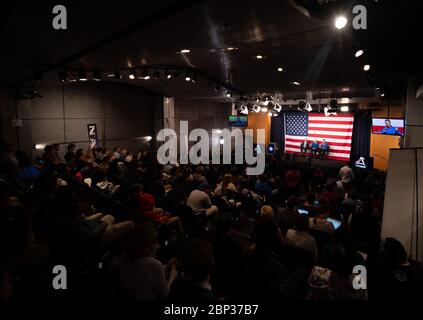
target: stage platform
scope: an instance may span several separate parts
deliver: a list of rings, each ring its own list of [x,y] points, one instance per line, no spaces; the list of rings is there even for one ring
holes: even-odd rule
[[[296,155],[295,158],[295,162],[299,164],[304,163],[305,163],[311,160],[311,164],[314,166],[329,168],[334,168],[339,169],[344,166],[345,162],[346,161],[342,161],[327,159],[322,159],[310,157]]]

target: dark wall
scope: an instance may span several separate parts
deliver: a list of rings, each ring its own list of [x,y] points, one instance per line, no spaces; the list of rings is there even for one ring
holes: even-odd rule
[[[146,91],[139,87],[126,84],[101,82],[67,84],[60,86],[45,86],[37,88],[44,97],[28,100],[18,100],[17,107],[17,118],[23,120],[23,126],[17,130],[12,127],[12,119],[15,118],[16,111],[13,92],[5,89],[0,92],[0,108],[1,126],[4,140],[19,143],[20,148],[28,152],[32,150],[32,145],[39,144],[60,143],[64,144],[75,143],[78,147],[87,148],[88,144],[87,123],[96,123],[100,140],[102,144],[110,148],[121,146],[134,151],[139,148],[142,142],[132,138],[147,136],[155,136],[158,130],[162,129],[163,119],[163,100],[162,96]],[[34,150],[35,154],[40,152]]]

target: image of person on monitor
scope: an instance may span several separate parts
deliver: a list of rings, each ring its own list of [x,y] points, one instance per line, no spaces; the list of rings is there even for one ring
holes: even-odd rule
[[[380,132],[381,134],[394,135],[402,135],[402,134],[398,129],[397,127],[392,126],[391,121],[388,119],[386,119],[385,122],[385,126]]]

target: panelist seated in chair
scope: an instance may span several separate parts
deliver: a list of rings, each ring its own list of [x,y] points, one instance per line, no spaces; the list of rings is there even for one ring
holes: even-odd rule
[[[301,153],[307,153],[308,148],[309,150],[309,145],[307,139],[307,137],[300,145],[300,149]]]
[[[329,152],[329,145],[325,139],[323,139],[322,144],[320,146],[320,151],[322,158],[327,157],[327,156]]]
[[[317,140],[314,140],[311,144],[311,151],[312,155],[317,155],[319,150],[319,142],[318,144]]]

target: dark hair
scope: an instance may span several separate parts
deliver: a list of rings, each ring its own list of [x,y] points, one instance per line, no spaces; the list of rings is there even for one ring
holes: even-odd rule
[[[68,152],[69,151],[74,148],[76,147],[76,145],[72,143],[73,144],[69,144],[67,147]]]
[[[397,266],[407,260],[407,253],[401,242],[394,238],[386,238],[384,244],[384,250],[388,257],[394,265],[395,266]]]
[[[316,199],[316,195],[313,193],[311,192],[307,194],[306,197],[306,201],[310,203],[314,203]]]
[[[296,196],[292,195],[289,198],[288,196],[287,203],[287,207],[291,209],[292,209],[298,204],[298,200]]]
[[[83,149],[77,149],[75,156],[77,159],[83,155]]]
[[[297,231],[303,232],[309,230],[309,220],[307,216],[305,215],[298,215],[296,218],[294,228]]]
[[[267,249],[273,250],[277,243],[278,232],[277,225],[273,222],[268,219],[261,219],[256,222],[254,230],[254,234],[255,242],[257,250],[269,250]]]
[[[182,263],[185,275],[193,282],[201,282],[205,280],[209,274],[213,266],[213,249],[211,244],[209,241],[202,239],[195,239],[188,243],[185,247],[183,251],[182,258]]]

